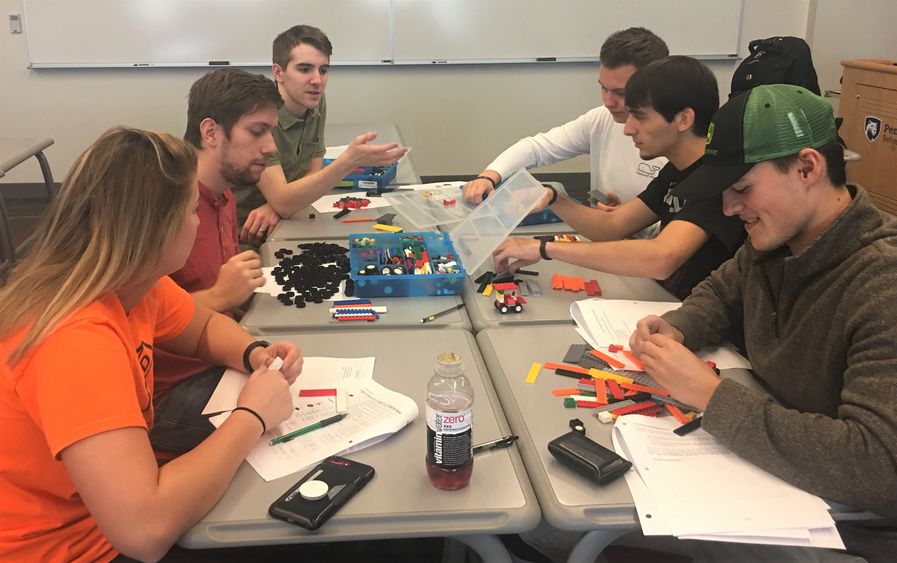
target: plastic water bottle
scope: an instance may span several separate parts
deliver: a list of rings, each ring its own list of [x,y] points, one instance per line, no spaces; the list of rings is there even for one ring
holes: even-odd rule
[[[452,490],[464,488],[469,483],[473,467],[472,444],[472,410],[474,395],[471,383],[465,376],[460,354],[446,352],[438,355],[434,374],[428,382],[426,401],[427,433],[427,453],[426,462],[428,475],[432,484],[438,488]]]

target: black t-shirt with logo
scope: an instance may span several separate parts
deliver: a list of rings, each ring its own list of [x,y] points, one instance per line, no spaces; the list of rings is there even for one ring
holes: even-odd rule
[[[728,217],[723,214],[721,195],[709,199],[696,201],[686,201],[672,194],[672,189],[698,168],[701,163],[700,159],[684,170],[678,171],[672,163],[666,164],[638,197],[647,206],[659,217],[661,230],[674,220],[689,222],[701,228],[710,237],[703,245],[667,279],[660,282],[663,287],[680,299],[685,299],[694,287],[722,263],[733,256],[746,238],[746,233],[742,221],[737,217]]]

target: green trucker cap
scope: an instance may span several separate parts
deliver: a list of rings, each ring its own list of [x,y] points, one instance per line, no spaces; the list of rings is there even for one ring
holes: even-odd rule
[[[838,138],[831,105],[823,98],[799,86],[784,84],[758,86],[729,100],[714,114],[707,134],[705,152],[701,166],[672,190],[674,194],[685,199],[704,199],[718,195],[737,181],[757,163],[795,154],[805,148],[818,148]]]

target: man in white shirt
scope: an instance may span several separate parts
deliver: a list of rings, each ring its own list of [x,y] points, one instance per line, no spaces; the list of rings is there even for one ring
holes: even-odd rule
[[[638,68],[668,55],[668,48],[661,38],[645,28],[630,28],[611,34],[601,47],[599,77],[603,105],[593,109],[574,120],[546,132],[522,139],[506,150],[480,173],[477,178],[464,186],[464,196],[467,201],[478,203],[499,184],[519,169],[544,166],[584,154],[589,154],[591,175],[590,190],[600,199],[611,205],[625,203],[641,193],[667,162],[665,158],[642,160],[632,141],[622,133],[628,114],[624,100],[625,87],[630,77]]]

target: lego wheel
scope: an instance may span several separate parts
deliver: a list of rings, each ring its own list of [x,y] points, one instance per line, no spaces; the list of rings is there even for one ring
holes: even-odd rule
[[[515,305],[514,310],[516,313],[520,313],[522,311],[522,307],[520,304],[516,304],[518,305]]]
[[[502,305],[499,309],[502,314],[506,314],[508,311],[509,310],[507,306],[506,305]]]

